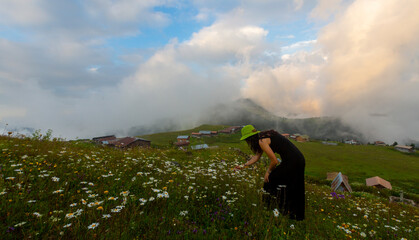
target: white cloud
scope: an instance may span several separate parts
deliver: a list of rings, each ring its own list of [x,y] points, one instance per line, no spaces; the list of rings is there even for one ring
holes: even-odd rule
[[[219,22],[202,29],[198,32],[193,34],[192,38],[184,43],[180,47],[183,55],[189,59],[199,59],[199,56],[205,56],[207,57],[197,61],[211,61],[215,62],[220,61],[228,61],[232,60],[237,61],[247,61],[253,57],[259,56],[266,46],[265,39],[268,33],[269,32],[260,27],[251,25],[236,25],[224,22]]]
[[[89,67],[87,70],[92,73],[97,73],[100,68],[101,67],[97,66],[95,67]]]
[[[417,114],[410,110],[416,108],[416,104],[419,100],[417,93],[419,86],[416,82],[410,82],[419,68],[419,62],[415,60],[419,55],[419,17],[417,13],[419,9],[419,1],[407,1],[402,4],[397,0],[391,1],[356,1],[348,7],[346,11],[333,22],[324,28],[319,35],[318,43],[328,56],[329,63],[320,77],[326,81],[325,96],[325,113],[340,116],[363,130],[367,135],[388,138],[396,136],[413,136],[419,138]],[[383,113],[386,117],[376,118],[373,113]]]
[[[106,0],[86,0],[88,1],[83,1],[90,16],[94,18],[100,18],[104,17],[108,20],[112,22],[119,22],[124,23],[135,22],[144,21],[142,22],[152,23],[156,25],[165,25],[169,21],[168,17],[164,14],[160,12],[155,12],[151,9],[156,6],[163,5],[166,1],[156,0],[143,1],[141,0],[122,0],[118,1]]]
[[[317,40],[308,40],[304,41],[300,41],[292,44],[291,45],[282,47],[282,51],[287,52],[292,51],[296,51],[303,48],[309,47],[315,44],[316,44]]]
[[[292,117],[298,117],[321,116],[322,112],[322,103],[321,90],[322,84],[318,83],[318,77],[325,63],[320,52],[309,52],[301,51],[296,53],[283,56],[283,64],[272,67],[264,67],[252,72],[246,80],[246,84],[242,89],[242,96],[253,99],[267,109],[281,116]]]
[[[35,26],[43,24],[50,21],[50,16],[46,10],[45,7],[47,3],[45,0],[34,0],[30,1],[22,0],[0,0],[0,24],[12,25],[15,24],[22,26]]]
[[[200,109],[218,102],[241,97],[250,97],[267,109],[282,116],[299,117],[330,115],[341,116],[355,126],[360,126],[372,136],[383,137],[402,135],[418,138],[415,104],[419,100],[416,95],[418,90],[419,22],[417,1],[410,0],[403,4],[398,1],[356,1],[347,4],[341,1],[319,1],[315,8],[312,1],[194,1],[199,10],[194,20],[206,21],[209,25],[198,30],[185,41],[174,40],[159,48],[122,53],[115,59],[115,52],[107,43],[107,39],[140,33],[142,26],[164,26],[171,21],[168,15],[154,11],[154,7],[165,5],[165,1],[107,1],[89,0],[79,5],[72,2],[51,2],[46,9],[43,1],[31,1],[26,9],[22,1],[1,1],[10,8],[0,9],[1,23],[31,34],[30,41],[16,42],[0,38],[0,103],[0,118],[14,124],[44,129],[50,128],[64,136],[88,137],[155,121],[159,118],[194,114]],[[331,22],[321,30],[317,39],[305,40],[287,46],[275,45],[269,42],[270,29],[294,20],[313,9],[310,16],[314,19],[327,19]],[[23,16],[13,16],[13,11],[32,11]],[[121,59],[128,64],[114,64]],[[293,39],[294,35],[285,36]]]
[[[318,0],[317,6],[311,11],[310,16],[311,18],[321,20],[325,20],[329,19],[329,17],[333,15],[337,12],[342,9],[341,4],[342,4],[342,0]]]
[[[294,2],[295,8],[293,9],[297,10],[300,10],[302,7],[304,3],[304,0],[293,0]]]

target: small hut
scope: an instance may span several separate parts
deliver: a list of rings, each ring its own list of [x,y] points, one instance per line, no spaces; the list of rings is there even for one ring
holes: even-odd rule
[[[148,147],[151,145],[151,141],[140,138],[130,137],[126,137],[124,138],[120,138],[113,140],[108,141],[108,145],[111,146],[113,146],[117,148],[125,149],[135,147]]]
[[[201,145],[196,145],[190,147],[194,150],[208,149],[210,147],[206,144],[199,144]]]
[[[188,142],[190,138],[190,136],[186,135],[179,135],[177,138],[177,142]]]
[[[335,191],[345,191],[352,192],[352,190],[347,180],[347,178],[345,179],[342,174],[343,173],[339,172],[332,182],[331,185],[332,190]]]
[[[374,177],[373,177],[366,179],[366,185],[369,186],[373,186],[379,188],[386,188],[391,190],[392,188],[391,183],[377,176],[376,176]]]
[[[395,148],[397,150],[401,152],[409,153],[413,153],[415,151],[413,147],[411,146],[400,145],[396,145]]]
[[[334,180],[339,173],[340,172],[328,172],[327,175],[327,180]],[[347,175],[342,174],[342,177],[346,180],[344,181],[348,182],[348,178]]]

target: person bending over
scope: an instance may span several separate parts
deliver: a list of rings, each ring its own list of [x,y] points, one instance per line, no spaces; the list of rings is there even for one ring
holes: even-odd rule
[[[302,220],[305,218],[305,190],[304,181],[305,159],[303,155],[295,145],[285,137],[274,130],[258,131],[251,125],[247,125],[241,129],[242,136],[240,140],[245,140],[252,151],[255,155],[247,162],[243,165],[236,166],[235,169],[241,169],[246,166],[250,166],[258,161],[264,152],[271,161],[264,177],[264,184],[263,189],[273,196],[280,197],[279,207],[283,214],[289,214],[289,219]],[[279,166],[275,153],[279,154],[282,160]]]

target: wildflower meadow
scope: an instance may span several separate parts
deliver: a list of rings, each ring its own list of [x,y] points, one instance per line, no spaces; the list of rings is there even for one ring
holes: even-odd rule
[[[356,191],[352,193],[332,192],[329,185],[307,180],[306,185],[306,220],[295,221],[281,215],[275,205],[266,206],[262,200],[265,194],[262,189],[266,160],[240,171],[234,170],[234,166],[244,163],[245,159],[234,148],[227,146],[207,150],[185,152],[171,147],[121,150],[78,141],[70,142],[0,137],[0,239],[283,239],[419,239],[419,211],[417,207],[396,203],[389,203],[388,198],[370,192]]]

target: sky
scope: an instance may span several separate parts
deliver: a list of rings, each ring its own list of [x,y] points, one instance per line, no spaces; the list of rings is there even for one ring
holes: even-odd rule
[[[419,0],[255,0],[231,1],[173,0],[0,0],[0,130],[27,127],[44,131],[51,128],[55,135],[66,139],[89,138],[136,126],[149,124],[161,119],[170,118],[191,119],[199,112],[216,104],[248,97],[275,115],[292,118],[331,116],[338,117],[373,140],[394,141],[419,140]]]

